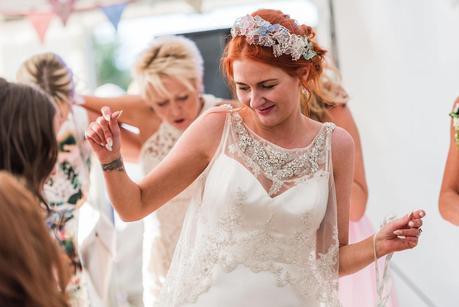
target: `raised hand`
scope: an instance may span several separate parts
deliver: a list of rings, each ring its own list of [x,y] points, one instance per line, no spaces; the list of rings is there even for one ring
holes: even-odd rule
[[[90,145],[101,163],[104,164],[109,163],[120,158],[120,129],[118,124],[118,120],[123,111],[119,111],[112,113],[110,107],[103,107],[101,110],[102,116],[100,116],[93,122],[91,122],[85,132],[85,135],[88,140]]]

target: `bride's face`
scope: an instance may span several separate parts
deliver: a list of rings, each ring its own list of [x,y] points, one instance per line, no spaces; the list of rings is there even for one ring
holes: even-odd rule
[[[265,126],[276,126],[284,121],[296,112],[300,112],[300,81],[298,77],[291,76],[281,69],[277,67],[248,59],[242,58],[233,62],[233,78],[235,83],[237,96],[240,102],[244,104],[254,111],[261,124]]]

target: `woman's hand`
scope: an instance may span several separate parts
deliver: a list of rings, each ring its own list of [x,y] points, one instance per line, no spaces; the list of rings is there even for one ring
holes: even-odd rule
[[[85,132],[86,137],[88,140],[90,145],[101,163],[104,164],[109,163],[121,157],[120,152],[120,129],[118,124],[118,120],[123,111],[119,111],[112,113],[110,107],[102,107],[101,111],[102,115],[98,117],[94,122],[91,122]]]
[[[421,227],[423,223],[422,218],[426,216],[424,210],[417,210],[401,218],[395,220],[386,224],[380,231],[375,234],[375,244],[376,256],[379,257],[395,252],[413,248],[418,244],[419,237],[422,231]]]

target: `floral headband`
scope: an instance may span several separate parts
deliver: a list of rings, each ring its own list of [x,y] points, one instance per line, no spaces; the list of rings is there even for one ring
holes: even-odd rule
[[[272,24],[259,16],[246,15],[237,19],[234,24],[231,30],[232,37],[241,36],[245,36],[248,43],[252,45],[258,45],[266,47],[272,47],[274,56],[278,57],[284,54],[290,54],[293,60],[296,61],[302,57],[308,61],[318,54],[315,52],[311,43],[306,37],[290,33],[288,29],[279,24]]]

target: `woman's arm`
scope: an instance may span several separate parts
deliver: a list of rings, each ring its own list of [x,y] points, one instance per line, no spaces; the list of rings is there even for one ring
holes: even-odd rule
[[[453,125],[453,121],[451,121],[450,136],[450,145],[447,159],[444,172],[439,199],[439,209],[441,214],[444,219],[458,226],[459,226],[459,154],[455,139],[455,133]],[[455,102],[454,107],[459,101],[459,96]]]
[[[351,136],[344,129],[336,128],[333,134],[332,145],[333,169],[336,189],[336,195],[338,219],[338,230],[340,246],[339,255],[339,272],[340,276],[351,274],[360,270],[374,261],[374,248],[376,251],[376,256],[381,257],[392,252],[399,251],[415,247],[418,241],[418,237],[420,233],[419,229],[422,224],[422,217],[426,214],[421,210],[389,223],[378,232],[375,236],[375,240],[373,242],[373,236],[354,244],[348,245],[349,211],[351,191],[352,187],[354,164],[354,150],[355,146]]]
[[[141,128],[145,122],[160,121],[159,119],[152,109],[141,96],[133,95],[106,98],[91,96],[83,96],[83,101],[81,106],[100,115],[100,111],[102,107],[107,106],[114,112],[123,110],[123,115],[120,119],[120,122],[128,124],[141,129]]]
[[[351,221],[357,221],[361,219],[365,213],[368,196],[368,189],[366,180],[364,164],[362,151],[359,133],[355,122],[349,109],[346,104],[340,104],[330,110],[330,114],[334,123],[338,126],[343,128],[350,134],[354,141],[354,152],[355,156],[354,175],[351,192],[350,211],[349,216]]]
[[[217,148],[223,129],[226,112],[213,112],[200,117],[187,129],[166,158],[138,184],[134,183],[125,172],[120,156],[120,131],[117,121],[118,111],[112,114],[110,108],[103,108],[104,117],[99,117],[96,122],[91,124],[86,133],[92,147],[103,166],[106,186],[113,205],[123,220],[132,221],[140,219],[157,209],[186,188],[203,172]]]

